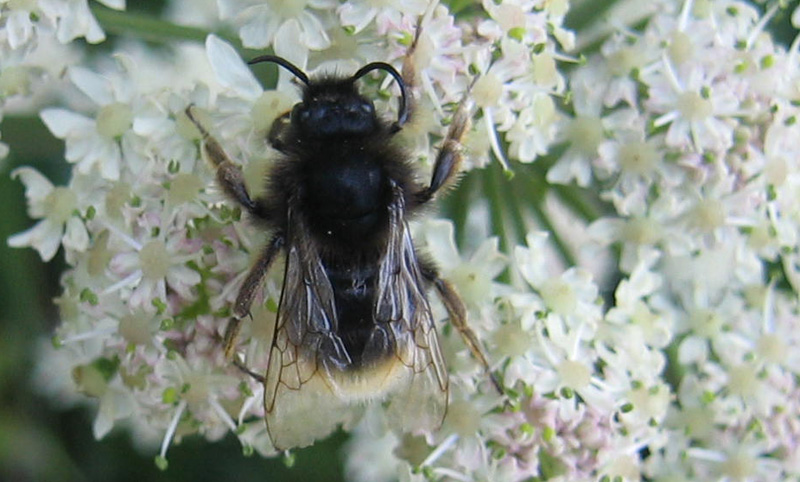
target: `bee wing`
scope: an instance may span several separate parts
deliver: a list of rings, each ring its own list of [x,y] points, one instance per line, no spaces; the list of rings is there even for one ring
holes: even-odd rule
[[[333,290],[315,247],[306,239],[291,232],[305,233],[305,226],[300,216],[293,216],[290,209],[289,220],[290,231],[287,235],[287,257],[283,289],[264,382],[264,402],[267,428],[274,446],[279,449],[306,446],[329,434],[339,425],[355,419],[360,408],[349,404],[335,395],[325,372],[319,368],[318,357],[321,349],[331,358],[348,356],[335,330],[336,318]]]
[[[439,343],[430,306],[424,290],[425,285],[408,226],[404,218],[405,205],[402,190],[393,184],[392,202],[389,207],[389,230],[388,245],[379,269],[374,317],[377,323],[388,323],[396,344],[396,357],[411,372],[407,378],[407,386],[398,388],[389,400],[387,411],[389,425],[404,431],[429,430],[440,426],[446,412],[448,393],[448,376]]]

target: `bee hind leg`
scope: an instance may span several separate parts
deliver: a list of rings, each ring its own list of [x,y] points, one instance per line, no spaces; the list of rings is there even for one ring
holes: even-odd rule
[[[225,354],[228,359],[234,359],[234,351],[243,318],[250,315],[250,311],[256,291],[260,287],[276,256],[283,247],[285,239],[283,233],[277,233],[272,238],[248,273],[239,291],[233,307],[233,314],[225,331],[223,345]]]
[[[476,334],[468,325],[466,307],[450,282],[440,277],[436,269],[428,263],[421,263],[421,270],[423,275],[435,288],[448,313],[451,323],[459,332],[466,345],[488,375],[494,387],[500,395],[504,394],[503,386],[498,377],[492,372],[487,358]]]

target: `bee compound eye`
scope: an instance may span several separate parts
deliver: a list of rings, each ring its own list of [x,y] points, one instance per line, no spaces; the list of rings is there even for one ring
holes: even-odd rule
[[[306,122],[309,118],[310,114],[308,109],[301,104],[297,104],[294,108],[291,115],[293,119],[296,119],[301,122]]]

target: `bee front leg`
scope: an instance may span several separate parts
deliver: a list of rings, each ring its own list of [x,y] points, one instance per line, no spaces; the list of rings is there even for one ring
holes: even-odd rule
[[[286,153],[286,149],[285,136],[291,124],[291,110],[275,118],[268,133],[267,139],[269,143],[273,148],[282,153]]]
[[[241,169],[228,156],[220,144],[197,119],[194,114],[194,105],[189,105],[185,111],[187,116],[200,132],[202,139],[204,152],[216,169],[216,176],[219,184],[229,197],[235,200],[253,215],[264,219],[264,213],[259,204],[251,199],[246,189]]]
[[[438,273],[434,267],[423,264],[421,270],[424,277],[433,284],[448,313],[452,325],[457,329],[468,348],[484,369],[498,393],[502,395],[504,392],[501,382],[491,370],[489,363],[478,338],[474,331],[467,325],[467,313],[465,305],[453,287],[450,282],[440,277]]]
[[[428,187],[422,189],[418,194],[418,202],[422,204],[432,200],[437,191],[454,180],[459,171],[462,158],[461,151],[461,141],[470,124],[469,111],[466,106],[467,102],[466,94],[459,104],[455,112],[446,136],[437,156],[434,166],[431,181]]]
[[[261,285],[275,258],[284,245],[285,239],[283,233],[277,233],[271,240],[250,270],[241,287],[233,306],[233,314],[225,332],[223,345],[225,356],[232,360],[238,334],[241,328],[242,319],[250,314],[250,310],[257,289]]]

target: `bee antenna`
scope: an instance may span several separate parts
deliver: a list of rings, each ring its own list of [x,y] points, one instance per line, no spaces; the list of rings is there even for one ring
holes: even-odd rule
[[[407,121],[409,114],[407,100],[408,94],[407,89],[402,77],[392,65],[384,62],[373,62],[364,66],[355,73],[352,77],[353,81],[357,80],[368,73],[374,70],[383,70],[393,77],[399,86],[401,93],[401,97],[399,101],[399,105],[398,118],[393,128],[397,130]]]
[[[264,55],[251,59],[247,64],[252,65],[264,62],[269,62],[274,63],[287,70],[300,80],[307,85],[309,84],[309,78],[302,70],[284,58],[273,55]]]

